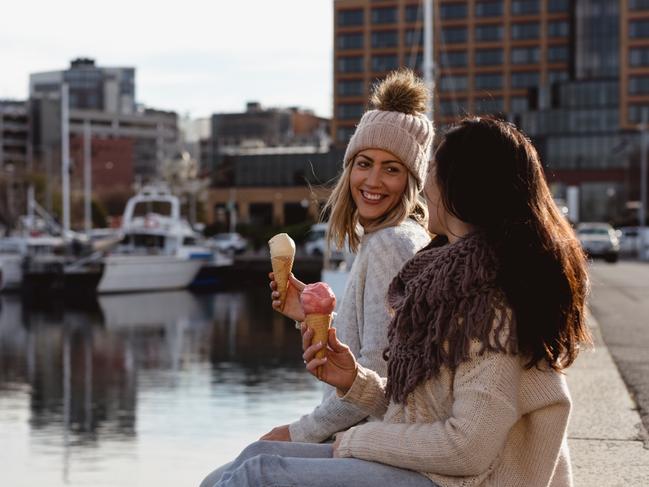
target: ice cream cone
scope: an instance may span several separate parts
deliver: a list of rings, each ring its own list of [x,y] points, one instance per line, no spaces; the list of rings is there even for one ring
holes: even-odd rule
[[[332,314],[307,314],[305,318],[305,323],[307,327],[312,329],[314,333],[313,337],[311,341],[311,346],[321,341],[325,346],[316,353],[316,358],[324,358],[326,351],[326,345],[328,341],[328,330],[331,324],[332,318]],[[316,374],[319,379],[321,378],[321,367],[318,367]]]
[[[279,257],[272,257],[271,262],[275,280],[277,284],[277,290],[280,295],[280,303],[281,301],[280,309],[283,310],[286,300],[290,274],[291,274],[294,260],[293,257],[287,256],[281,256]]]
[[[285,305],[290,276],[292,271],[295,253],[295,243],[287,233],[282,233],[276,235],[269,240],[270,253],[275,282],[277,283],[277,290],[280,295],[280,310],[283,310]]]

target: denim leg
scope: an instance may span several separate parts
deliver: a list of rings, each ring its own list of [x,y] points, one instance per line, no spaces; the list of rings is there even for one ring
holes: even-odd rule
[[[222,476],[224,472],[232,466],[232,463],[228,463],[216,469],[206,476],[206,477],[201,483],[199,487],[212,487]]]
[[[347,458],[342,459],[332,458],[331,444],[309,444],[285,442],[268,442],[260,441],[248,446],[223,474],[214,487],[241,487],[248,486],[271,487],[336,487],[341,486],[374,487],[378,485],[398,485],[404,487],[434,487],[435,483],[418,473],[373,462]]]

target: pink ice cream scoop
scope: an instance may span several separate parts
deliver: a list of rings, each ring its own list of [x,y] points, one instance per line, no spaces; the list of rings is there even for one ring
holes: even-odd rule
[[[334,310],[336,303],[336,298],[330,287],[326,283],[320,282],[306,285],[301,294],[300,300],[305,314],[331,314]]]

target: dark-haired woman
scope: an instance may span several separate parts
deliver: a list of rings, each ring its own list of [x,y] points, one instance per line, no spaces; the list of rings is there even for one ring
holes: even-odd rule
[[[309,345],[312,332],[303,330],[304,358],[311,373],[322,367],[322,380],[335,387],[342,398],[381,420],[366,422],[338,435],[333,445],[311,445],[323,451],[284,449],[275,442],[259,442],[244,450],[220,485],[345,485],[538,486],[566,487],[572,485],[566,433],[571,401],[562,370],[574,361],[581,345],[590,341],[583,314],[587,280],[584,255],[571,229],[553,203],[536,151],[528,139],[510,124],[486,118],[470,118],[450,130],[438,148],[424,188],[429,208],[429,229],[440,236],[407,263],[390,285],[388,300],[395,313],[388,329],[387,380],[358,364],[346,345],[340,343],[331,329],[328,344]],[[318,360],[314,354],[325,345],[327,356]],[[359,481],[358,468],[368,480]]]

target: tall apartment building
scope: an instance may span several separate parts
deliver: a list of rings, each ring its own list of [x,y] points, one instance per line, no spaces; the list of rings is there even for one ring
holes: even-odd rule
[[[540,87],[570,78],[570,25],[571,19],[570,0],[446,0],[434,2],[434,52],[436,88],[434,113],[436,124],[448,122],[461,113],[503,113],[526,110],[546,101],[548,96],[538,93]],[[407,66],[420,71],[423,57],[423,2],[410,0],[335,0],[334,134],[336,142],[345,143],[364,109],[372,84],[392,69]]]
[[[69,127],[71,141],[78,144],[88,125],[93,143],[93,173],[97,176],[93,181],[93,187],[105,189],[115,185],[130,188],[135,181],[146,182],[158,178],[160,168],[166,159],[174,157],[179,150],[179,135],[176,113],[138,107],[135,101],[135,69],[127,67],[98,67],[92,59],[74,59],[67,70],[30,74],[30,97],[31,141],[36,167],[54,178],[59,173],[61,146],[61,90],[64,83],[68,85]],[[83,162],[73,152],[73,168],[76,174]]]
[[[639,124],[646,109],[649,115],[649,0],[434,0],[435,122],[439,128],[464,114],[495,114],[514,121],[532,137],[540,151],[556,197],[566,197],[568,187],[579,188],[581,213],[580,218],[620,221],[630,217],[638,199]],[[423,2],[411,0],[334,0],[334,113],[332,132],[335,142],[341,146],[347,141],[364,110],[372,84],[392,69],[405,65],[421,72],[423,53]]]
[[[42,95],[60,91],[61,83],[66,83],[69,88],[69,103],[71,109],[86,109],[118,114],[132,114],[136,111],[135,92],[135,69],[131,67],[97,67],[93,59],[85,58],[78,58],[71,61],[69,69],[65,70],[35,73],[30,75],[30,98],[37,98]]]

